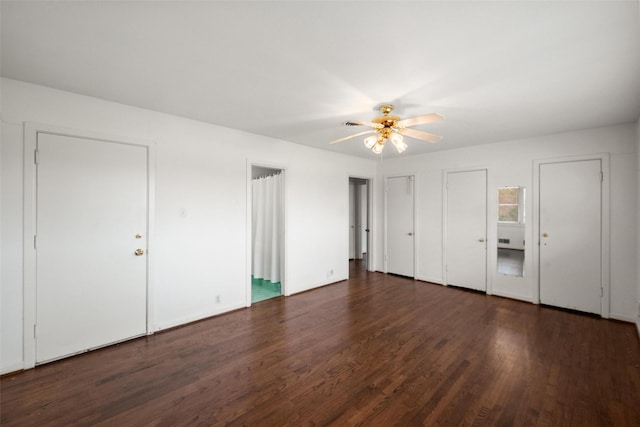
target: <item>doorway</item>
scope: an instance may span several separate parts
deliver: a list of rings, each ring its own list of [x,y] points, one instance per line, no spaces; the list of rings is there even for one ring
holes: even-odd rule
[[[605,242],[608,238],[608,218],[603,210],[604,200],[608,196],[603,185],[605,177],[605,157],[573,160],[540,162],[537,166],[538,178],[538,202],[539,274],[539,303],[606,316],[608,312],[605,299],[608,294],[608,287],[605,291],[608,266]]]
[[[350,177],[349,182],[349,256],[348,256],[350,264],[349,271],[365,271],[369,270],[370,257],[370,203],[369,199],[370,189],[370,180],[362,178]]]
[[[415,235],[414,223],[415,215],[415,181],[414,176],[387,177],[385,184],[386,239],[385,250],[385,272],[415,278],[414,268],[415,262]]]
[[[445,280],[446,284],[486,292],[486,286],[487,256],[486,252],[487,206],[487,169],[476,170],[454,171],[446,173],[445,188],[446,202],[444,206],[446,210],[445,219],[445,255],[444,260]]]
[[[284,249],[284,171],[281,169],[252,165],[251,172],[251,274],[250,296],[251,304],[283,295]]]
[[[151,148],[145,145],[56,131],[28,125],[25,130],[25,153],[32,152],[35,157],[25,156],[25,367],[55,360],[146,334],[148,330],[148,268],[147,247],[149,243],[151,206]]]

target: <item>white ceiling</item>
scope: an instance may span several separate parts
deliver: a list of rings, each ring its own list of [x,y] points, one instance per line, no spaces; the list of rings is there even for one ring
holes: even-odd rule
[[[356,139],[330,146],[328,141],[366,129],[341,126],[347,120],[369,120],[377,115],[376,106],[387,101],[397,105],[395,113],[404,118],[435,112],[445,115],[446,121],[416,127],[445,137],[438,145],[410,139],[406,155],[634,121],[640,116],[640,16],[638,0],[628,1],[533,1],[315,2],[290,1],[228,2],[114,2],[1,2],[1,72],[2,76],[234,128],[310,146],[363,157],[376,157]],[[392,147],[385,148],[384,157],[394,156]]]

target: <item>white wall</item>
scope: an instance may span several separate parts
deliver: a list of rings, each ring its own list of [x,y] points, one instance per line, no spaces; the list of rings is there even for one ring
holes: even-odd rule
[[[376,161],[354,158],[186,119],[2,78],[2,212],[1,330],[0,373],[23,368],[22,225],[23,122],[27,121],[103,134],[156,141],[155,248],[150,253],[153,271],[152,295],[153,309],[152,330],[158,330],[245,306],[248,262],[247,241],[247,180],[249,163],[285,168],[286,226],[285,248],[288,258],[286,273],[286,293],[291,294],[348,278],[348,175],[375,178]],[[187,216],[181,219],[180,210],[186,209]]]
[[[637,229],[638,220],[636,198],[638,184],[636,174],[638,163],[636,152],[636,123],[552,135],[421,155],[384,160],[378,176],[380,182],[384,176],[402,174],[416,174],[417,212],[416,228],[417,250],[417,279],[439,283],[443,282],[442,216],[443,174],[447,169],[483,167],[488,169],[488,192],[489,218],[497,218],[497,188],[504,186],[522,186],[527,188],[526,215],[525,277],[519,278],[496,274],[497,223],[493,220],[488,222],[488,292],[532,302],[538,285],[533,280],[532,254],[534,249],[532,231],[532,198],[533,160],[540,159],[610,152],[611,225],[610,317],[631,321],[635,320],[638,290],[636,266],[637,256],[636,234],[628,231]],[[378,212],[383,212],[382,188],[378,188]],[[376,237],[378,247],[382,247],[382,227],[378,227]],[[383,250],[376,252],[377,265],[382,266]]]

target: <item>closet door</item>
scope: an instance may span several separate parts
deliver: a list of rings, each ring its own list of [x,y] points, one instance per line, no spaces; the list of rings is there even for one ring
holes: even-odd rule
[[[487,203],[487,170],[473,170],[447,173],[446,255],[445,266],[447,284],[477,290],[486,291],[486,271],[487,257],[486,253]]]
[[[540,303],[592,313],[601,314],[602,278],[602,205],[602,167],[600,159],[541,164],[539,171],[540,188],[539,217],[540,244],[539,248],[540,276]]]
[[[414,176],[409,176],[388,178],[386,179],[386,262],[386,272],[414,278]]]

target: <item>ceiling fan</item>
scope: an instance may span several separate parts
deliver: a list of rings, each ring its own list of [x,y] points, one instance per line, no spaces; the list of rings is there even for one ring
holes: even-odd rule
[[[383,151],[386,141],[390,140],[399,153],[404,152],[408,146],[403,140],[403,136],[409,137],[433,143],[439,142],[443,137],[422,131],[408,128],[420,124],[441,121],[444,117],[436,113],[405,119],[390,114],[395,106],[388,104],[383,104],[379,108],[383,115],[375,118],[371,122],[367,122],[355,120],[345,122],[345,126],[368,126],[374,129],[372,129],[332,141],[329,144],[335,144],[356,137],[368,134],[374,134],[364,139],[364,145],[372,150],[375,154],[379,154]]]

